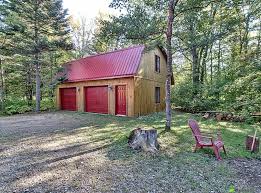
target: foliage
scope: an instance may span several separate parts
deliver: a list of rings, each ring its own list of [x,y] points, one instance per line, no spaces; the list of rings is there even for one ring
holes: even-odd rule
[[[196,95],[193,93],[195,93],[195,89],[190,81],[184,80],[183,82],[179,82],[175,87],[175,89],[173,89],[172,98],[172,103],[176,106],[180,106],[184,108],[186,108],[187,111],[191,112],[195,112],[205,110],[217,110],[219,102],[214,95],[216,88],[210,87],[201,87],[199,90],[197,87],[197,91],[201,91]]]
[[[70,19],[70,23],[72,30],[72,36],[74,43],[74,53],[73,51],[74,58],[80,58],[93,53],[93,41],[92,36],[94,32],[94,22],[88,22],[87,18],[83,17],[81,17],[81,18],[77,20],[73,18]]]
[[[35,94],[36,106],[36,111],[40,111],[41,90],[46,80],[44,79],[50,74],[45,72],[47,67],[51,75],[51,82],[56,69],[58,56],[65,50],[71,49],[71,40],[69,35],[70,31],[67,15],[67,10],[64,10],[62,6],[62,0],[48,0],[44,1],[34,0],[26,1],[10,0],[8,1],[3,1],[1,5],[3,9],[3,14],[1,18],[1,29],[2,35],[6,40],[1,48],[1,55],[10,57],[9,61],[3,59],[4,67],[2,70],[4,73],[1,89],[5,89],[5,94],[9,97],[18,95],[21,99],[24,95],[28,102],[28,105],[31,106],[33,101],[33,97]],[[13,86],[21,87],[19,95],[13,87]],[[7,77],[12,74],[11,79],[7,79]],[[6,84],[6,79],[8,80]]]
[[[8,97],[5,101],[6,106],[5,109],[1,114],[11,115],[16,114],[20,114],[33,111],[33,107],[32,106],[28,106],[28,101],[25,99],[20,98]],[[43,98],[42,100],[41,111],[54,110],[55,108],[55,106],[53,98]],[[33,102],[33,106],[35,103],[35,99]]]
[[[82,57],[86,54],[108,51],[134,44],[145,44],[152,47],[157,44],[166,45],[165,39],[168,10],[168,0],[157,1],[153,0],[112,0],[110,7],[121,11],[118,16],[102,15],[98,16],[95,21],[96,29],[84,20],[78,22],[73,20],[69,23],[66,10],[62,8],[61,0],[47,0],[36,6],[35,1],[27,1],[23,3],[17,0],[0,1],[0,67],[1,109],[7,108],[10,103],[4,104],[7,98],[26,98],[29,107],[33,106],[36,93],[36,77],[37,72],[36,63],[40,65],[41,85],[41,99],[53,98],[55,85],[64,79],[58,80],[56,75],[64,63],[74,58]],[[174,77],[176,84],[172,90],[172,103],[177,106],[181,106],[191,111],[210,110],[220,110],[234,112],[247,116],[251,113],[261,111],[261,83],[260,74],[261,70],[260,61],[261,24],[260,20],[261,6],[260,2],[254,0],[220,1],[216,2],[204,0],[185,0],[179,2],[175,9],[174,15],[172,44]],[[34,37],[35,32],[33,23],[33,19],[39,23],[39,37],[37,41]],[[69,51],[72,39],[74,43],[75,51]],[[33,15],[34,8],[41,10]],[[34,57],[38,55],[38,63]]]
[[[6,102],[6,107],[4,113],[8,115],[17,114],[26,113],[24,112],[32,111],[32,107],[28,106],[27,101],[23,99],[20,99],[20,100],[8,98],[5,102]]]

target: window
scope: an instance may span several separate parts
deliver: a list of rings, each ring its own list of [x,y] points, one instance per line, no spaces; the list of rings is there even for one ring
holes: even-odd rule
[[[160,103],[160,87],[155,87],[155,103]]]
[[[160,73],[160,57],[157,55],[155,55],[155,71],[159,73]]]

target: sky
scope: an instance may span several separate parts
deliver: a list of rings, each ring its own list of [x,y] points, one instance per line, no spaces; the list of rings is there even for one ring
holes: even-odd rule
[[[69,14],[73,16],[75,18],[84,17],[90,20],[94,19],[98,14],[99,12],[106,13],[110,13],[112,14],[116,12],[114,9],[108,7],[110,3],[113,0],[63,0],[63,6],[69,10]]]

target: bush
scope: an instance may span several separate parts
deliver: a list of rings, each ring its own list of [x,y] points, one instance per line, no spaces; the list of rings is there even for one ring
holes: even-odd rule
[[[3,114],[11,115],[16,114],[21,114],[27,112],[34,111],[35,105],[35,101],[33,101],[33,103],[30,107],[28,104],[27,100],[19,98],[12,97],[10,97],[5,100],[5,108],[3,112],[0,113]],[[51,110],[55,109],[54,100],[51,98],[45,98],[41,100],[41,111]]]
[[[42,98],[41,105],[41,111],[52,110],[56,109],[55,108],[55,104],[53,99],[51,98],[44,98],[43,100]]]
[[[201,86],[196,93],[195,89],[191,83],[187,81],[183,81],[178,84],[174,87],[172,98],[172,102],[175,106],[179,106],[184,108],[191,112],[207,110],[214,110],[218,108],[219,101],[217,99],[214,95],[215,93],[215,88],[206,86]]]
[[[32,111],[32,107],[28,106],[27,101],[24,99],[17,99],[13,98],[9,98],[5,100],[5,107],[6,105],[4,112],[4,114],[10,115],[15,114],[19,114],[27,112]]]
[[[229,81],[225,79],[215,82],[211,85],[206,84],[198,86],[197,93],[190,80],[185,79],[177,83],[174,88],[172,98],[172,102],[175,106],[179,106],[191,112],[194,112],[207,110],[209,111],[214,110],[218,111],[220,110],[237,114],[241,115],[247,119],[247,120],[252,121],[252,117],[250,114],[254,112],[260,112],[261,102],[260,84],[257,84],[257,82],[261,82],[261,80],[257,80],[261,74],[257,75],[252,73],[251,76],[236,79],[233,81]]]

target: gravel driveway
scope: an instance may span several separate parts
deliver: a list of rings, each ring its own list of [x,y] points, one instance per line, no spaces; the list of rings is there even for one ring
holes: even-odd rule
[[[78,188],[79,184],[76,177],[81,174],[81,169],[86,164],[90,167],[96,167],[103,161],[103,156],[99,151],[103,148],[104,144],[87,140],[89,138],[84,136],[85,128],[92,124],[91,120],[82,115],[68,112],[57,112],[53,113],[49,113],[20,115],[0,118],[0,192],[72,192],[76,189],[80,192],[92,191],[86,186],[82,189]]]

